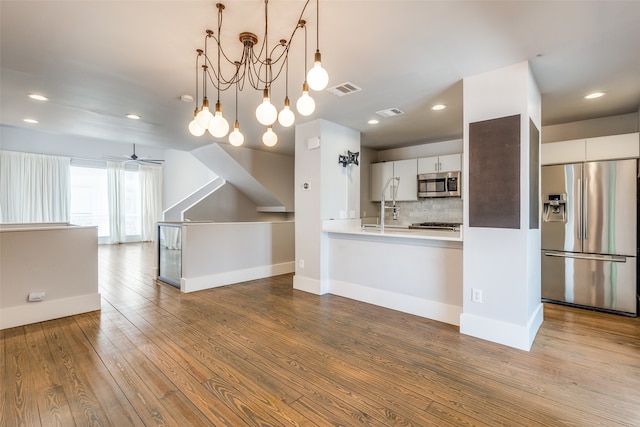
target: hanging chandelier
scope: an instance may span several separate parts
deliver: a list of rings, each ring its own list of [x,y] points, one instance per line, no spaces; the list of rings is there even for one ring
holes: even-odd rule
[[[195,136],[201,136],[208,131],[213,137],[222,138],[228,134],[230,143],[235,146],[240,146],[245,141],[238,120],[238,92],[243,90],[247,81],[251,88],[262,93],[262,100],[256,108],[256,120],[267,128],[261,140],[265,145],[271,147],[277,143],[277,136],[272,126],[277,121],[282,127],[290,127],[295,121],[295,115],[291,109],[288,93],[288,80],[289,54],[292,41],[299,30],[304,30],[304,69],[306,78],[302,84],[302,94],[296,103],[297,112],[305,117],[311,115],[315,109],[315,103],[308,90],[322,91],[327,85],[329,76],[322,66],[319,45],[319,0],[316,0],[316,49],[314,57],[314,66],[307,72],[307,26],[303,17],[310,0],[305,2],[297,22],[288,39],[281,39],[272,49],[268,45],[268,0],[264,0],[264,34],[262,43],[258,46],[258,37],[252,32],[243,32],[239,34],[239,40],[243,46],[241,57],[236,60],[231,60],[224,50],[221,41],[222,17],[225,6],[221,3],[216,4],[218,20],[217,32],[206,30],[204,49],[197,49],[196,64],[196,91],[194,116],[188,127],[191,134]],[[222,113],[222,105],[220,101],[220,92],[235,88],[235,119],[233,131],[229,134],[229,123]],[[285,78],[285,96],[282,110],[278,111],[271,101],[271,89],[273,82],[284,72]],[[207,86],[212,86],[217,95],[214,112],[210,112]],[[208,51],[209,40],[214,41],[216,55],[212,57]],[[234,72],[224,75],[221,65],[229,68],[228,63],[233,66]],[[199,89],[202,89],[202,99],[199,105]]]

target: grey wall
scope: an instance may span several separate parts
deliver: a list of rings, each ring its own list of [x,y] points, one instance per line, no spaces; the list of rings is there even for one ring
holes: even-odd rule
[[[185,212],[185,219],[192,221],[235,222],[285,221],[292,219],[293,215],[285,213],[271,213],[257,212],[256,205],[241,192],[236,189],[233,185],[227,183],[214,193],[196,205]]]
[[[639,125],[640,121],[640,110],[636,113],[632,113],[620,115],[555,125],[543,126],[541,134],[542,139],[542,143],[605,136],[638,132],[640,129]]]

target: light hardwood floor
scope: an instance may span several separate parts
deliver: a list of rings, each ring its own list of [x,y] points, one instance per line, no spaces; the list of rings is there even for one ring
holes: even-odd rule
[[[101,311],[0,331],[1,426],[162,426],[275,426],[284,425],[449,426],[468,425],[549,426],[640,425],[640,319],[545,304],[545,320],[529,353],[459,334],[457,327],[330,295],[321,297],[293,290],[291,274],[186,295],[152,279],[153,244],[100,246],[99,283],[103,299]]]

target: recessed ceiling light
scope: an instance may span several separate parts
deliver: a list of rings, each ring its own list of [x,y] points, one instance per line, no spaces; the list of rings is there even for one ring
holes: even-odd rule
[[[368,124],[378,124],[379,122],[379,120],[375,119],[370,119],[368,122]]]
[[[182,94],[179,99],[183,102],[187,103],[189,102],[193,102],[194,99],[192,95],[186,94]]]
[[[49,98],[43,95],[34,93],[31,93],[27,95],[29,98],[40,101],[48,101],[49,99]]]
[[[446,108],[446,106],[442,104],[438,104],[431,107],[431,109],[435,111],[440,110],[442,110]]]
[[[590,94],[589,94],[584,97],[587,99],[593,99],[601,97],[605,95],[605,93],[603,92],[595,92]]]
[[[140,116],[136,114],[127,114],[126,117],[130,119],[137,120],[141,119],[141,116]]]
[[[39,121],[35,119],[30,118],[26,118],[22,120],[24,121],[24,122],[32,124],[36,124],[40,122]]]

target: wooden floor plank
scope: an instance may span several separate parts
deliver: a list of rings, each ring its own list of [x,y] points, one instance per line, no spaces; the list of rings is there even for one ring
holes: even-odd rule
[[[188,418],[181,417],[181,413],[168,408],[152,389],[150,385],[156,383],[159,379],[164,377],[161,371],[156,370],[149,374],[146,368],[150,362],[134,348],[123,348],[121,339],[117,341],[118,346],[110,340],[107,333],[100,329],[101,324],[111,322],[101,322],[102,318],[99,314],[92,313],[84,316],[79,316],[76,320],[118,385],[132,405],[145,425],[193,425],[199,423],[206,424],[206,418],[199,416],[198,411]]]
[[[43,329],[48,341],[54,362],[59,364],[64,370],[63,386],[66,395],[69,400],[76,423],[80,425],[144,425],[131,405],[113,379],[110,373],[76,324],[75,317],[61,318],[43,323]]]
[[[286,425],[291,426],[360,425],[455,426],[640,425],[640,319],[544,304],[545,320],[529,353],[460,334],[454,326],[330,295],[317,296],[292,289],[292,274],[187,294],[171,286],[153,281],[152,273],[155,255],[153,244],[99,246],[99,282],[103,300],[102,311],[0,331],[0,425],[128,425]]]
[[[258,402],[278,419],[284,420],[291,425],[314,425],[288,406],[290,402],[300,398],[301,394],[295,391],[277,379],[264,374],[264,372],[226,348],[220,341],[213,342],[203,337],[181,320],[171,317],[166,311],[146,310],[140,313],[127,313],[128,318],[133,322],[139,325],[149,322],[146,326],[140,326],[151,334],[150,338],[164,343],[168,347],[174,347],[173,355],[180,353],[179,358],[192,365],[204,363],[208,366],[213,376],[223,378],[236,389],[240,391],[246,396]],[[207,386],[211,387],[211,380],[206,380]],[[150,324],[154,324],[154,328],[149,328]]]
[[[177,391],[185,395],[212,424],[232,425],[254,424],[261,425],[280,425],[270,414],[251,410],[251,405],[247,404],[245,396],[240,395],[232,386],[221,379],[214,380],[212,371],[197,377],[178,361],[171,358],[171,347],[161,346],[162,342],[152,340],[127,320],[122,319],[121,323],[128,323],[131,327],[120,327],[121,336],[120,341],[129,340],[129,346],[136,346],[141,353],[170,379]],[[213,382],[216,387],[210,387]],[[110,322],[115,323],[116,319]]]
[[[4,409],[0,417],[0,423],[4,426],[31,426],[40,424],[37,396],[35,385],[33,380],[35,376],[33,368],[33,362],[30,357],[30,350],[26,342],[24,331],[24,326],[6,330],[3,337],[5,352],[3,356],[4,372],[2,388],[4,392]]]
[[[34,367],[36,386],[36,395],[38,402],[40,422],[45,425],[58,426],[71,425],[75,423],[69,402],[64,390],[62,372],[54,360],[41,324],[33,324],[24,326],[25,334],[25,339],[30,349],[30,353]]]

